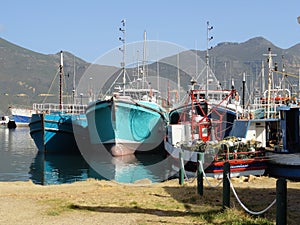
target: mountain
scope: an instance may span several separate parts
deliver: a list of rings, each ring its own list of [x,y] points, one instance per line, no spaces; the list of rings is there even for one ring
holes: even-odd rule
[[[47,101],[58,102],[58,80],[53,80],[57,76],[60,59],[59,53],[53,54],[42,54],[21,47],[0,38],[0,110],[5,113],[8,107],[12,105],[32,107],[32,103],[41,103],[44,99],[45,94],[50,93],[56,95]],[[263,55],[268,53],[268,48],[272,48],[272,52],[278,55],[273,59],[278,65],[278,70],[282,69],[283,65],[287,73],[298,74],[300,65],[300,43],[288,49],[281,49],[262,37],[256,37],[242,43],[225,42],[215,45],[209,52],[209,60],[211,69],[224,88],[230,88],[231,78],[233,78],[238,89],[241,87],[242,76],[243,72],[247,75],[248,89],[253,91],[255,85],[259,85],[259,79],[261,72],[262,62],[267,69],[267,58]],[[185,90],[190,81],[191,77],[195,77],[204,71],[206,59],[206,51],[195,50],[191,50],[186,52],[181,52],[179,56],[175,55],[160,60],[158,65],[154,63],[148,65],[149,73],[154,78],[158,73],[158,67],[160,77],[173,82],[174,86],[178,79],[178,70],[180,75],[180,84]],[[65,81],[66,85],[64,94],[71,96],[73,88],[73,76],[75,67],[77,82],[85,74],[91,74],[93,80],[87,81],[93,83],[95,90],[99,86],[110,87],[112,83],[112,78],[105,85],[104,83],[112,73],[115,77],[120,73],[119,68],[102,65],[93,65],[75,56],[68,52],[64,52],[64,67]],[[128,70],[129,75],[133,76],[135,68]],[[80,89],[80,92],[87,96],[88,90]],[[201,59],[200,62],[195,63],[195,55]],[[166,90],[168,85],[166,81],[162,86]],[[279,79],[281,75],[274,75]],[[85,87],[90,86],[87,83]]]
[[[60,60],[60,53],[46,55],[23,48],[0,38],[0,110],[2,113],[6,113],[9,106],[27,107],[31,108],[33,103],[41,103],[45,99],[45,95],[50,94],[54,95],[54,97],[48,97],[47,102],[58,102],[59,81],[58,76]],[[78,81],[89,68],[91,64],[75,56],[68,52],[64,52],[64,95],[72,96],[74,67],[76,72],[76,76],[75,80]],[[101,71],[107,72],[109,67],[97,65],[93,66],[93,74],[101,74]]]
[[[261,84],[262,64],[264,67],[265,84],[268,76],[268,64],[267,59],[268,49],[271,48],[273,54],[277,54],[273,58],[273,63],[277,65],[278,71],[282,71],[284,69],[286,73],[298,76],[300,65],[300,43],[288,49],[282,49],[276,46],[271,42],[262,37],[256,37],[242,43],[224,42],[218,44],[209,50],[209,64],[212,72],[224,89],[231,89],[231,80],[234,79],[235,88],[241,91],[243,72],[246,76],[246,83],[248,90],[248,94],[253,94],[259,90],[256,89],[261,89]],[[181,75],[188,74],[196,77],[201,75],[200,81],[204,81],[206,73],[206,51],[194,50],[187,51],[191,52],[201,58],[201,62],[198,61],[197,69],[195,69],[195,56],[191,56],[191,53],[184,52],[179,54],[180,62],[179,67],[185,67],[184,71],[189,71],[186,73],[181,73]],[[298,79],[293,76],[288,76],[288,81],[291,84],[298,84]],[[176,65],[176,60],[178,56],[171,56],[166,60]],[[280,73],[274,73],[274,80],[278,83],[282,76]],[[173,76],[170,80],[177,80],[176,76],[177,72],[173,72]],[[185,86],[189,83],[185,80]],[[189,68],[187,69],[187,64]]]

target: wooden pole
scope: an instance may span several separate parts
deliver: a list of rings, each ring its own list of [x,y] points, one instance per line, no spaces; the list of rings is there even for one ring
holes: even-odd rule
[[[223,168],[223,209],[231,207],[230,206],[230,183],[228,179],[228,176],[230,180],[230,164],[229,162],[225,162]]]
[[[287,183],[285,179],[283,178],[279,178],[276,183],[276,225],[283,225],[287,224]]]

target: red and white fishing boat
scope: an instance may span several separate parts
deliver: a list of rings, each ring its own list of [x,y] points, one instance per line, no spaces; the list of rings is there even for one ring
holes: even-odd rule
[[[195,82],[192,82],[192,87],[189,93],[188,98],[185,104],[177,108],[170,111],[169,116],[170,123],[167,127],[167,135],[164,142],[165,149],[175,160],[175,167],[179,168],[180,164],[184,163],[185,170],[191,172],[196,172],[199,153],[203,161],[204,169],[207,176],[221,178],[223,174],[223,166],[225,162],[229,162],[231,169],[231,176],[263,175],[266,168],[266,160],[264,151],[259,142],[252,140],[247,141],[233,137],[224,137],[224,130],[228,131],[226,112],[226,102],[231,105],[237,95],[236,90],[223,90],[223,97],[217,105],[214,101],[214,106],[206,98],[205,93],[210,93],[196,88]],[[230,125],[229,130],[232,128]]]

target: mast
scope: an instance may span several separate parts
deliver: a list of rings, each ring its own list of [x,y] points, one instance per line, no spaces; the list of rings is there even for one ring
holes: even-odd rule
[[[207,21],[207,42],[206,57],[206,73],[207,71],[206,76],[206,98],[208,98],[208,87],[209,71],[209,50],[212,49],[208,47],[209,43],[213,38],[213,36],[209,36],[209,33],[213,28],[214,27],[209,25],[209,21]]]
[[[59,107],[60,111],[62,109],[63,99],[62,100],[63,92],[62,86],[63,72],[63,51],[60,51],[60,62],[59,71],[60,75],[59,88]]]
[[[146,71],[146,37],[147,39],[146,35],[146,31],[144,31],[144,36],[143,51],[143,71],[142,86],[143,90],[144,88],[145,79],[146,73],[145,75]]]
[[[76,73],[75,62],[75,54],[74,56],[73,64],[74,62],[73,69],[73,104],[75,104],[76,89],[75,85],[76,87],[76,79],[75,81],[76,77]]]
[[[119,49],[123,54],[123,59],[121,65],[123,73],[123,95],[125,95],[126,78],[126,66],[125,68],[126,63],[125,59],[126,51],[126,35],[125,24],[126,22],[124,18],[121,22],[122,26],[122,27],[119,28],[119,32],[120,30],[123,34],[123,38],[121,37],[119,37],[119,39],[123,44],[123,48],[119,48]]]
[[[245,109],[245,89],[246,79],[246,75],[244,71],[243,75],[242,86],[242,105],[244,111]]]
[[[263,55],[268,57],[268,88],[267,105],[267,118],[270,118],[270,108],[271,106],[270,107],[271,92],[272,76],[273,76],[272,69],[273,64],[272,60],[272,56],[276,56],[276,54],[272,54],[271,52],[271,48],[268,48],[268,54],[265,54]]]
[[[177,85],[178,97],[177,102],[179,102],[180,98],[180,77],[179,62],[179,52],[177,55]]]
[[[157,67],[156,69],[157,73],[157,89],[159,92],[160,88],[159,90],[160,86],[160,76],[159,65],[159,61],[157,58],[157,65],[156,63]]]
[[[261,75],[262,73],[261,77],[262,79],[261,94],[264,93],[265,89],[265,82],[264,71],[265,73],[264,68],[264,63],[262,60],[262,68]]]

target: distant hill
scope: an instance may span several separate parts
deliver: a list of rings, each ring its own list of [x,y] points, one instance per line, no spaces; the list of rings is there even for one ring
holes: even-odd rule
[[[49,87],[53,86],[51,93],[58,93],[58,81],[53,80],[58,71],[59,61],[60,63],[59,54],[41,54],[21,47],[0,38],[0,109],[4,114],[7,109],[11,105],[31,107],[34,102],[42,102],[44,97],[40,96],[49,92]],[[246,73],[249,89],[253,90],[255,85],[259,84],[258,80],[261,72],[262,62],[267,66],[265,55],[270,47],[277,56],[273,60],[278,63],[279,71],[284,64],[285,71],[292,74],[298,74],[300,63],[300,43],[288,49],[281,49],[262,37],[256,37],[242,43],[223,42],[217,45],[209,51],[211,69],[224,88],[229,88],[231,78],[234,78],[237,88],[241,87],[242,74]],[[71,95],[73,88],[73,81],[74,67],[76,71],[76,80],[78,81],[82,76],[86,72],[93,74],[93,84],[99,84],[104,82],[107,78],[107,76],[115,73],[115,78],[117,75],[118,68],[96,65],[90,67],[91,64],[65,51],[64,56],[64,69],[66,84],[65,90],[65,95]],[[195,59],[185,52],[179,53],[180,82],[182,87],[186,88],[190,81],[191,77],[202,71],[205,65],[206,56],[205,58],[206,51],[190,50],[194,54],[199,56],[203,62],[198,65],[195,64]],[[159,76],[177,82],[178,71],[176,67],[176,61],[178,56],[174,55],[160,61],[159,64]],[[149,75],[156,76],[157,70],[157,63],[148,64],[149,71]],[[56,96],[48,101],[57,102],[57,96]],[[110,80],[104,87],[110,87],[112,80]],[[135,69],[130,69],[129,74],[133,74]],[[88,90],[79,90],[82,92]],[[164,87],[166,90],[166,83]]]
[[[47,99],[50,102],[58,102],[58,92],[59,82],[57,75],[59,70],[60,54],[41,54],[18,46],[0,38],[0,110],[4,113],[6,112],[9,106],[25,106],[31,108],[33,103],[40,103],[44,100],[45,96],[50,90],[50,94],[54,94],[54,97]],[[73,88],[73,81],[74,67],[76,72],[76,80],[78,81],[89,67],[90,63],[84,61],[68,52],[64,52],[64,63],[65,85],[65,95],[71,95]],[[92,71],[95,73],[108,70],[105,66],[95,66],[92,68],[100,71]]]
[[[281,49],[262,37],[256,37],[242,43],[223,42],[216,45],[209,52],[209,62],[211,70],[216,77],[223,88],[230,89],[231,85],[231,79],[233,79],[237,90],[240,90],[242,85],[242,79],[243,73],[245,73],[247,82],[248,91],[251,95],[260,88],[262,81],[261,82],[262,63],[264,67],[265,81],[266,83],[268,72],[268,66],[266,54],[268,53],[268,49],[271,48],[273,54],[277,54],[273,59],[273,63],[278,65],[278,71],[282,71],[284,69],[286,73],[297,75],[298,77],[300,65],[300,43],[288,49]],[[185,65],[183,66],[189,65],[189,71],[195,71],[195,59],[186,56],[186,53],[181,53],[179,57],[181,62],[179,66]],[[198,74],[202,72],[202,79],[206,72],[204,69],[206,61],[206,51],[191,50],[202,59],[202,64],[197,67]],[[298,79],[291,76],[288,79],[287,86],[289,82],[294,85],[298,83]],[[282,76],[283,75],[274,73],[274,80],[278,83]],[[176,63],[177,56],[172,56],[167,60]],[[176,73],[173,72],[173,76],[170,80],[176,80]],[[298,90],[292,90],[296,92]]]

